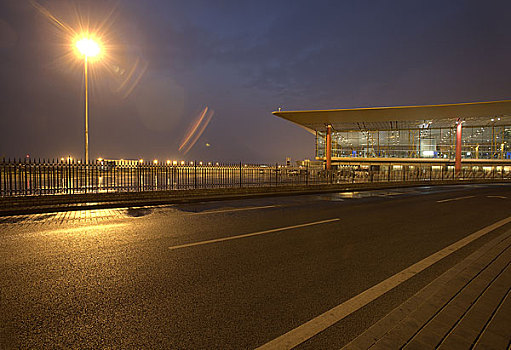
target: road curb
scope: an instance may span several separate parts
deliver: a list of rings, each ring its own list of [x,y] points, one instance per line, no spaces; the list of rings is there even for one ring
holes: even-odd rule
[[[477,276],[499,256],[499,252],[505,251],[511,242],[511,230],[507,230],[483,245],[467,257],[435,279],[411,297],[367,329],[341,349],[346,350],[393,348],[402,348],[405,341],[411,334],[418,333],[450,302],[455,299],[471,280]],[[434,347],[434,344],[423,344],[423,347]],[[440,297],[446,295],[452,299]]]

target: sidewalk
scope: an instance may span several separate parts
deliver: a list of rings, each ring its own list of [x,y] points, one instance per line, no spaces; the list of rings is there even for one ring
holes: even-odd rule
[[[343,349],[434,349],[509,349],[511,345],[511,229],[486,244],[436,279],[345,346]]]

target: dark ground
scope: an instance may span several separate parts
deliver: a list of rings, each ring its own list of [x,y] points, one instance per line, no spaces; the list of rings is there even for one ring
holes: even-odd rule
[[[111,209],[4,217],[0,219],[0,319],[2,348],[223,348],[254,348],[277,337],[467,235],[511,215],[511,185],[468,185],[401,189],[214,202],[155,207]],[[301,348],[339,348],[447,269],[503,230],[508,229],[509,225],[487,235],[436,264],[303,344]],[[338,221],[221,242],[170,250],[172,246],[325,220],[334,218]],[[436,201],[474,195],[474,197],[444,202]]]

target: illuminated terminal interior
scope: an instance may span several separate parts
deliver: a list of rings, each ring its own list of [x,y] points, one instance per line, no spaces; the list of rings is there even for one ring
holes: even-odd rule
[[[303,126],[316,135],[316,160],[327,160],[327,133],[330,133],[331,157],[332,164],[358,160],[374,161],[381,160],[423,161],[425,162],[454,160],[456,155],[458,129],[461,133],[460,147],[462,161],[475,160],[499,160],[505,162],[511,159],[511,101],[496,101],[492,102],[469,103],[445,105],[367,108],[311,111],[278,111],[273,114]]]
[[[381,126],[371,125],[361,125],[359,130],[346,129],[332,130],[332,157],[397,158],[436,158],[453,159],[455,154],[456,126],[449,126],[437,121],[426,121],[421,123],[396,123],[394,129],[389,128],[385,129]],[[508,116],[507,125],[500,123],[502,117],[487,119],[476,119],[464,123],[462,134],[462,158],[481,159],[511,159],[511,123]],[[316,131],[316,157],[320,159],[325,158],[325,145],[326,131]]]

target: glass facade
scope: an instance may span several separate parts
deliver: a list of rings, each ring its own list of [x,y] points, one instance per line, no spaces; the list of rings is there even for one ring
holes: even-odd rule
[[[332,158],[351,157],[376,158],[440,158],[455,159],[456,127],[444,128],[435,128],[427,123],[424,127],[412,129],[378,130],[332,130]],[[511,126],[494,125],[486,126],[462,126],[462,159],[511,159]],[[326,131],[316,131],[316,157],[325,158]]]

